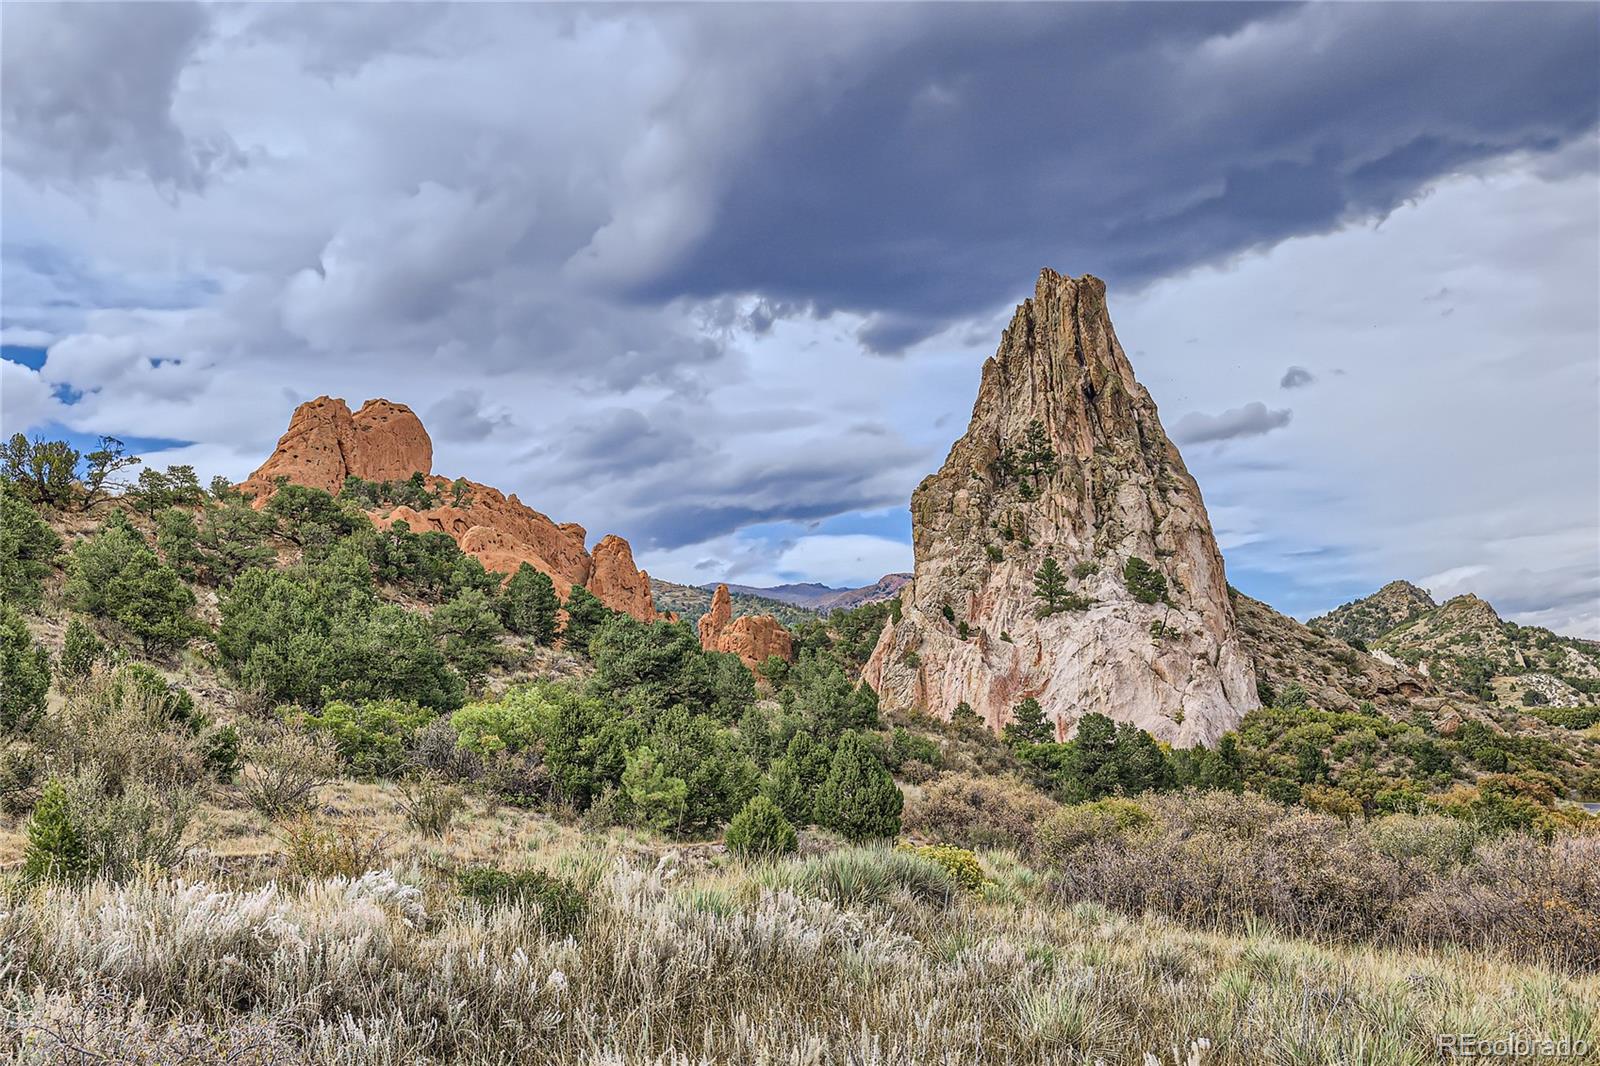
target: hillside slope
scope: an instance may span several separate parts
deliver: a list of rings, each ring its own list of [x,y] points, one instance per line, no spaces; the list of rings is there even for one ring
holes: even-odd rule
[[[1540,627],[1526,627],[1502,619],[1491,604],[1475,595],[1459,595],[1437,605],[1427,592],[1405,581],[1395,581],[1367,597],[1353,601],[1309,621],[1310,629],[1342,638],[1408,666],[1440,686],[1481,700],[1571,707],[1594,703],[1600,691],[1600,643],[1560,635]]]

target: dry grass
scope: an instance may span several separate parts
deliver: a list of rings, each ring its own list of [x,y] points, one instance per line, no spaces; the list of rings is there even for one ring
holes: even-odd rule
[[[386,871],[293,884],[155,879],[36,890],[9,900],[0,921],[6,1047],[23,1063],[98,1061],[71,1048],[138,1062],[907,1064],[1066,1063],[1180,1062],[1203,1037],[1203,1063],[1433,1063],[1436,1032],[1510,1033],[1600,1041],[1600,983],[1461,951],[1401,953],[1294,941],[1261,931],[1227,934],[1189,930],[1154,917],[1122,917],[1093,904],[1061,905],[1048,898],[1041,876],[1006,852],[982,855],[993,884],[977,897],[932,891],[922,871],[872,872],[892,854],[868,849],[752,867],[619,837],[599,838],[505,813],[433,841],[398,839]],[[561,871],[589,890],[594,906],[574,937],[550,936],[518,905],[489,909],[464,900],[428,867],[441,856],[456,864],[461,849]],[[834,891],[842,876],[871,890]],[[516,845],[497,848],[490,842],[509,829]]]

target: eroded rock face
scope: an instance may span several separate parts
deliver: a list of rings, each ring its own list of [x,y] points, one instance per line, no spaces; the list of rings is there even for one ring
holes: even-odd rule
[[[337,493],[346,476],[353,474],[371,481],[404,480],[416,472],[431,473],[432,442],[419,419],[407,406],[382,399],[370,399],[353,416],[344,400],[323,396],[298,406],[287,429],[270,458],[240,486],[260,499],[270,496],[277,477],[287,477],[290,482]]]
[[[775,655],[787,661],[793,658],[791,636],[785,627],[770,615],[732,617],[731,597],[726,584],[720,584],[714,593],[710,608],[699,620],[698,631],[701,645],[706,650],[737,654],[747,667],[754,668],[768,658]]]
[[[587,587],[603,602],[614,609],[624,611],[638,618],[650,620],[656,617],[648,573],[635,565],[629,543],[616,535],[608,534],[597,543],[592,553],[593,572]]]
[[[1136,378],[1111,326],[1101,280],[1065,277],[1047,269],[1039,277],[1034,295],[1019,306],[994,356],[985,363],[970,425],[937,473],[924,480],[912,496],[915,575],[901,595],[901,619],[886,626],[863,675],[890,707],[918,707],[947,718],[965,700],[995,729],[1004,726],[1018,701],[1034,696],[1065,738],[1087,712],[1099,712],[1180,745],[1212,742],[1258,703],[1250,660],[1241,646],[1220,557],[1198,487],[1158,421],[1154,403]],[[1034,577],[1048,556],[1060,564],[1073,605],[1040,618]],[[1165,601],[1141,603],[1126,585],[1123,569],[1135,556],[1160,572],[1167,585]],[[1029,450],[1043,454],[1037,465],[1026,460]]]
[[[445,532],[489,570],[511,575],[525,562],[550,576],[558,594],[565,600],[574,585],[584,584],[607,606],[648,622],[656,618],[647,574],[634,565],[628,541],[613,535],[604,536],[592,555],[585,548],[586,530],[576,523],[560,523],[491,487],[471,481],[458,482],[431,474],[432,444],[421,422],[408,407],[380,399],[369,400],[354,416],[342,399],[322,397],[298,407],[271,458],[240,487],[264,506],[279,478],[336,493],[350,474],[374,482],[405,480],[420,471],[429,492],[438,497],[438,504],[421,510],[408,506],[388,507],[367,512],[377,527],[385,529],[402,520],[414,532]]]

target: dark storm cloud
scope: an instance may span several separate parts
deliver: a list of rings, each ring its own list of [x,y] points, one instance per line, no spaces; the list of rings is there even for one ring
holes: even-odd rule
[[[208,15],[201,6],[185,3],[161,4],[5,5],[0,51],[3,56],[3,112],[6,167],[24,175],[73,180],[140,172],[161,186],[176,190],[198,190],[215,169],[243,162],[231,140],[219,132],[191,137],[179,129],[171,114],[179,74],[208,30]]]
[[[1181,443],[1198,443],[1217,442],[1263,435],[1288,425],[1292,417],[1292,411],[1288,409],[1270,410],[1261,402],[1252,402],[1239,408],[1229,409],[1217,415],[1195,412],[1183,416],[1174,427],[1173,438]]]
[[[1306,368],[1298,366],[1291,366],[1285,372],[1280,380],[1280,388],[1287,390],[1309,386],[1317,380],[1314,374]]]
[[[425,424],[433,436],[443,439],[465,441],[482,441],[500,429],[513,425],[509,415],[488,410],[483,393],[475,389],[458,389],[434,402],[426,411]]]
[[[663,415],[654,420],[635,409],[614,409],[596,413],[573,426],[559,448],[559,478],[579,481],[647,472],[664,463],[688,459],[701,450],[694,436],[681,424],[674,424]]]
[[[853,511],[905,505],[906,485],[925,472],[928,456],[875,424],[845,426],[835,437],[770,456],[752,456],[742,445],[720,448],[703,448],[687,463],[678,458],[684,449],[674,449],[670,463],[659,456],[644,476],[612,482],[611,491],[624,494],[631,512],[627,526],[637,545],[667,550],[709,540],[754,524],[779,521],[810,522]]]
[[[730,161],[712,228],[687,256],[635,289],[643,297],[749,291],[816,306],[876,313],[859,338],[872,352],[898,351],[956,319],[1002,303],[1044,264],[1133,286],[1285,238],[1388,212],[1439,176],[1511,151],[1554,149],[1595,126],[1600,93],[1600,29],[1588,5],[1325,5],[1311,8],[1135,5],[925,7],[903,37],[863,53],[858,64],[771,101],[756,142]]]

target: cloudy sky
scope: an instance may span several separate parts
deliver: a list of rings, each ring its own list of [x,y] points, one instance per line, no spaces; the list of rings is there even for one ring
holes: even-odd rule
[[[1401,576],[1443,595],[1477,591],[1517,620],[1600,637],[1600,9],[1588,4],[556,7],[305,5],[195,7],[173,4],[1,8],[4,431],[122,436],[155,461],[242,477],[268,453],[295,403],[323,394],[409,403],[435,437],[436,471],[496,483],[560,519],[626,535],[653,574],[682,581],[861,583],[911,565],[907,497],[965,427],[982,362],[1041,266],[1105,277],[1121,340],[1202,486],[1235,585],[1303,618]]]

